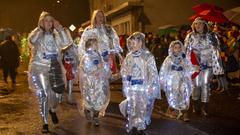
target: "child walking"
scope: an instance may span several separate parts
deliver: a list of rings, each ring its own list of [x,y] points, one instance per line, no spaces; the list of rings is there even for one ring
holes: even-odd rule
[[[104,113],[106,108],[109,103],[110,98],[109,83],[109,78],[111,77],[111,73],[110,70],[104,61],[103,61],[101,56],[97,50],[98,46],[98,42],[96,38],[90,38],[86,41],[85,46],[85,53],[81,59],[79,69],[80,67],[80,87],[82,95],[83,110],[84,110],[85,115],[86,119],[92,122],[95,126],[99,126],[99,115],[100,113]]]
[[[160,79],[161,85],[164,91],[168,101],[169,107],[166,114],[170,117],[179,119],[182,115],[184,121],[189,121],[187,110],[189,109],[190,96],[192,92],[192,87],[191,76],[194,69],[190,61],[186,56],[184,52],[184,47],[181,41],[177,40],[171,42],[169,48],[169,53],[168,55],[164,61],[161,67],[159,75],[160,75]],[[174,111],[179,111],[178,116],[175,115]]]
[[[159,79],[157,70],[154,57],[150,52],[145,46],[145,34],[138,32],[133,33],[128,39],[128,46],[129,52],[123,62],[121,69],[121,73],[123,84],[123,92],[126,99],[120,105],[120,109],[123,114],[127,119],[127,125],[126,123],[127,132],[136,135],[145,135],[144,131],[146,128],[146,126],[150,124],[150,119],[155,99],[160,97],[160,92]]]

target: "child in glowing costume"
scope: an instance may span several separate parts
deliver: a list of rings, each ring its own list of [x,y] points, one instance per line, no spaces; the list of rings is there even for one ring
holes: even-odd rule
[[[123,62],[121,69],[121,73],[123,84],[123,92],[126,99],[120,105],[120,109],[123,114],[127,119],[127,125],[126,123],[127,132],[131,132],[132,134],[136,134],[145,135],[144,130],[147,128],[145,127],[151,123],[150,119],[155,99],[160,97],[160,90],[158,73],[155,62],[154,56],[150,52],[145,46],[145,34],[138,32],[133,33],[128,39],[128,46],[129,52]]]
[[[160,77],[161,87],[162,85],[165,92],[169,106],[167,113],[169,116],[174,117],[172,113],[173,113],[173,109],[178,110],[179,112],[177,119],[181,117],[183,112],[183,120],[185,121],[189,121],[187,110],[188,110],[190,101],[190,96],[192,92],[192,87],[191,76],[194,70],[194,69],[190,61],[186,56],[184,52],[184,47],[181,41],[177,40],[176,41],[172,41],[169,47],[169,53],[162,65],[159,73]]]

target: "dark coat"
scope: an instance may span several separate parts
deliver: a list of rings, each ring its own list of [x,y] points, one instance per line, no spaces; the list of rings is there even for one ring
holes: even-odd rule
[[[10,67],[13,68],[17,68],[19,65],[19,59],[20,53],[17,46],[15,42],[11,40],[7,40],[3,41],[0,45],[0,47],[1,67],[6,68]]]

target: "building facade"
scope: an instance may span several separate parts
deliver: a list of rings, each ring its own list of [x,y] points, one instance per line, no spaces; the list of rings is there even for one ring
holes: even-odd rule
[[[205,2],[219,6],[225,9],[225,10],[239,6],[240,4],[237,0],[193,0],[159,0],[89,0],[90,8],[90,15],[95,9],[100,9],[104,11],[107,18],[108,23],[112,25],[116,30],[119,35],[127,34],[128,35],[135,31],[150,32],[154,33],[158,31],[158,28],[167,25],[180,25],[190,23],[189,17],[194,14],[192,8],[195,5]],[[89,21],[82,25],[89,25]]]

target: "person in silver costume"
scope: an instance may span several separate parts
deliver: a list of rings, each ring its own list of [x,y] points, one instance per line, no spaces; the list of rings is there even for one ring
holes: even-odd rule
[[[85,52],[81,59],[79,68],[80,74],[79,72],[80,78],[80,86],[82,97],[82,108],[84,112],[86,119],[93,123],[96,126],[100,125],[99,124],[99,115],[105,112],[105,110],[107,107],[109,103],[110,99],[109,80],[111,76],[111,72],[109,72],[109,68],[105,62],[103,60],[100,54],[97,50],[98,50],[98,42],[97,38],[95,38],[89,37],[85,44]]]
[[[28,39],[29,39],[31,51],[31,59],[29,65],[28,73],[28,77],[29,87],[35,91],[39,99],[40,114],[42,118],[43,122],[42,132],[45,133],[49,132],[48,127],[48,111],[52,118],[53,123],[56,124],[58,123],[58,119],[56,113],[56,109],[61,99],[62,94],[56,93],[53,89],[51,79],[52,75],[59,77],[60,83],[59,85],[63,86],[64,91],[64,79],[63,81],[64,75],[63,76],[64,69],[61,60],[61,49],[65,46],[72,44],[72,39],[68,30],[62,27],[62,25],[47,12],[43,11],[39,18],[38,27],[33,30],[30,34]],[[58,73],[51,73],[53,67],[53,61],[58,64],[56,65],[58,70],[59,69]]]
[[[67,87],[68,96],[67,97],[67,102],[70,104],[74,104],[73,98],[72,95],[73,84],[76,83],[78,83],[78,67],[79,63],[78,52],[78,47],[81,37],[81,36],[83,32],[83,28],[79,28],[78,31],[78,35],[74,40],[72,44],[62,49],[63,57],[63,64],[66,71]]]
[[[197,112],[198,113],[201,111],[201,114],[205,117],[209,116],[208,115],[208,105],[210,93],[210,82],[213,76],[213,74],[215,75],[219,75],[223,74],[224,71],[221,62],[219,51],[220,46],[219,45],[219,41],[217,37],[213,32],[209,32],[208,25],[201,17],[197,17],[192,24],[192,32],[187,35],[185,39],[185,42],[186,52],[188,56],[191,56],[191,60],[194,56],[195,57],[197,62],[200,67],[200,72],[199,70],[198,74],[193,80],[194,87],[192,96],[193,102],[193,112]],[[199,101],[200,99],[202,104],[201,106],[201,110],[200,109],[200,105]]]
[[[125,58],[121,67],[121,73],[123,85],[123,93],[126,98],[119,106],[122,113],[127,119],[126,128],[127,132],[131,132],[133,134],[145,134],[144,131],[146,128],[146,126],[150,124],[151,120],[150,120],[153,107],[155,99],[160,97],[160,85],[159,80],[158,73],[154,57],[151,53],[145,46],[145,35],[140,32],[134,32],[128,39],[128,45],[129,52]]]
[[[124,52],[123,51],[121,47],[119,42],[119,38],[116,32],[113,28],[112,26],[106,24],[106,19],[104,15],[103,11],[99,10],[95,10],[93,13],[91,20],[91,25],[86,28],[85,29],[83,33],[80,41],[79,50],[79,54],[80,58],[84,53],[85,49],[85,43],[89,36],[93,36],[97,37],[99,44],[98,51],[101,55],[104,61],[108,63],[109,67],[110,67],[114,66],[111,64],[116,64],[115,60],[115,56],[118,56],[120,63],[123,59],[120,53]]]
[[[168,54],[162,65],[159,73],[161,85],[164,91],[168,101],[169,107],[166,114],[172,117],[174,113],[172,114],[173,111],[169,111],[173,109],[174,109],[178,111],[179,113],[177,117],[178,120],[183,114],[183,120],[185,121],[189,121],[187,110],[188,110],[190,101],[190,97],[192,92],[192,85],[191,76],[195,68],[191,63],[190,59],[187,58],[185,54],[185,50],[183,45],[181,41],[177,40],[171,42],[169,47]]]
[[[78,67],[79,63],[78,52],[78,43],[77,45],[74,41],[72,44],[62,49],[63,57],[63,64],[66,71],[67,86],[67,90],[68,94],[67,101],[69,104],[74,104],[73,98],[72,96],[72,92],[74,81],[78,81]],[[79,37],[78,37],[79,39],[81,38]]]

